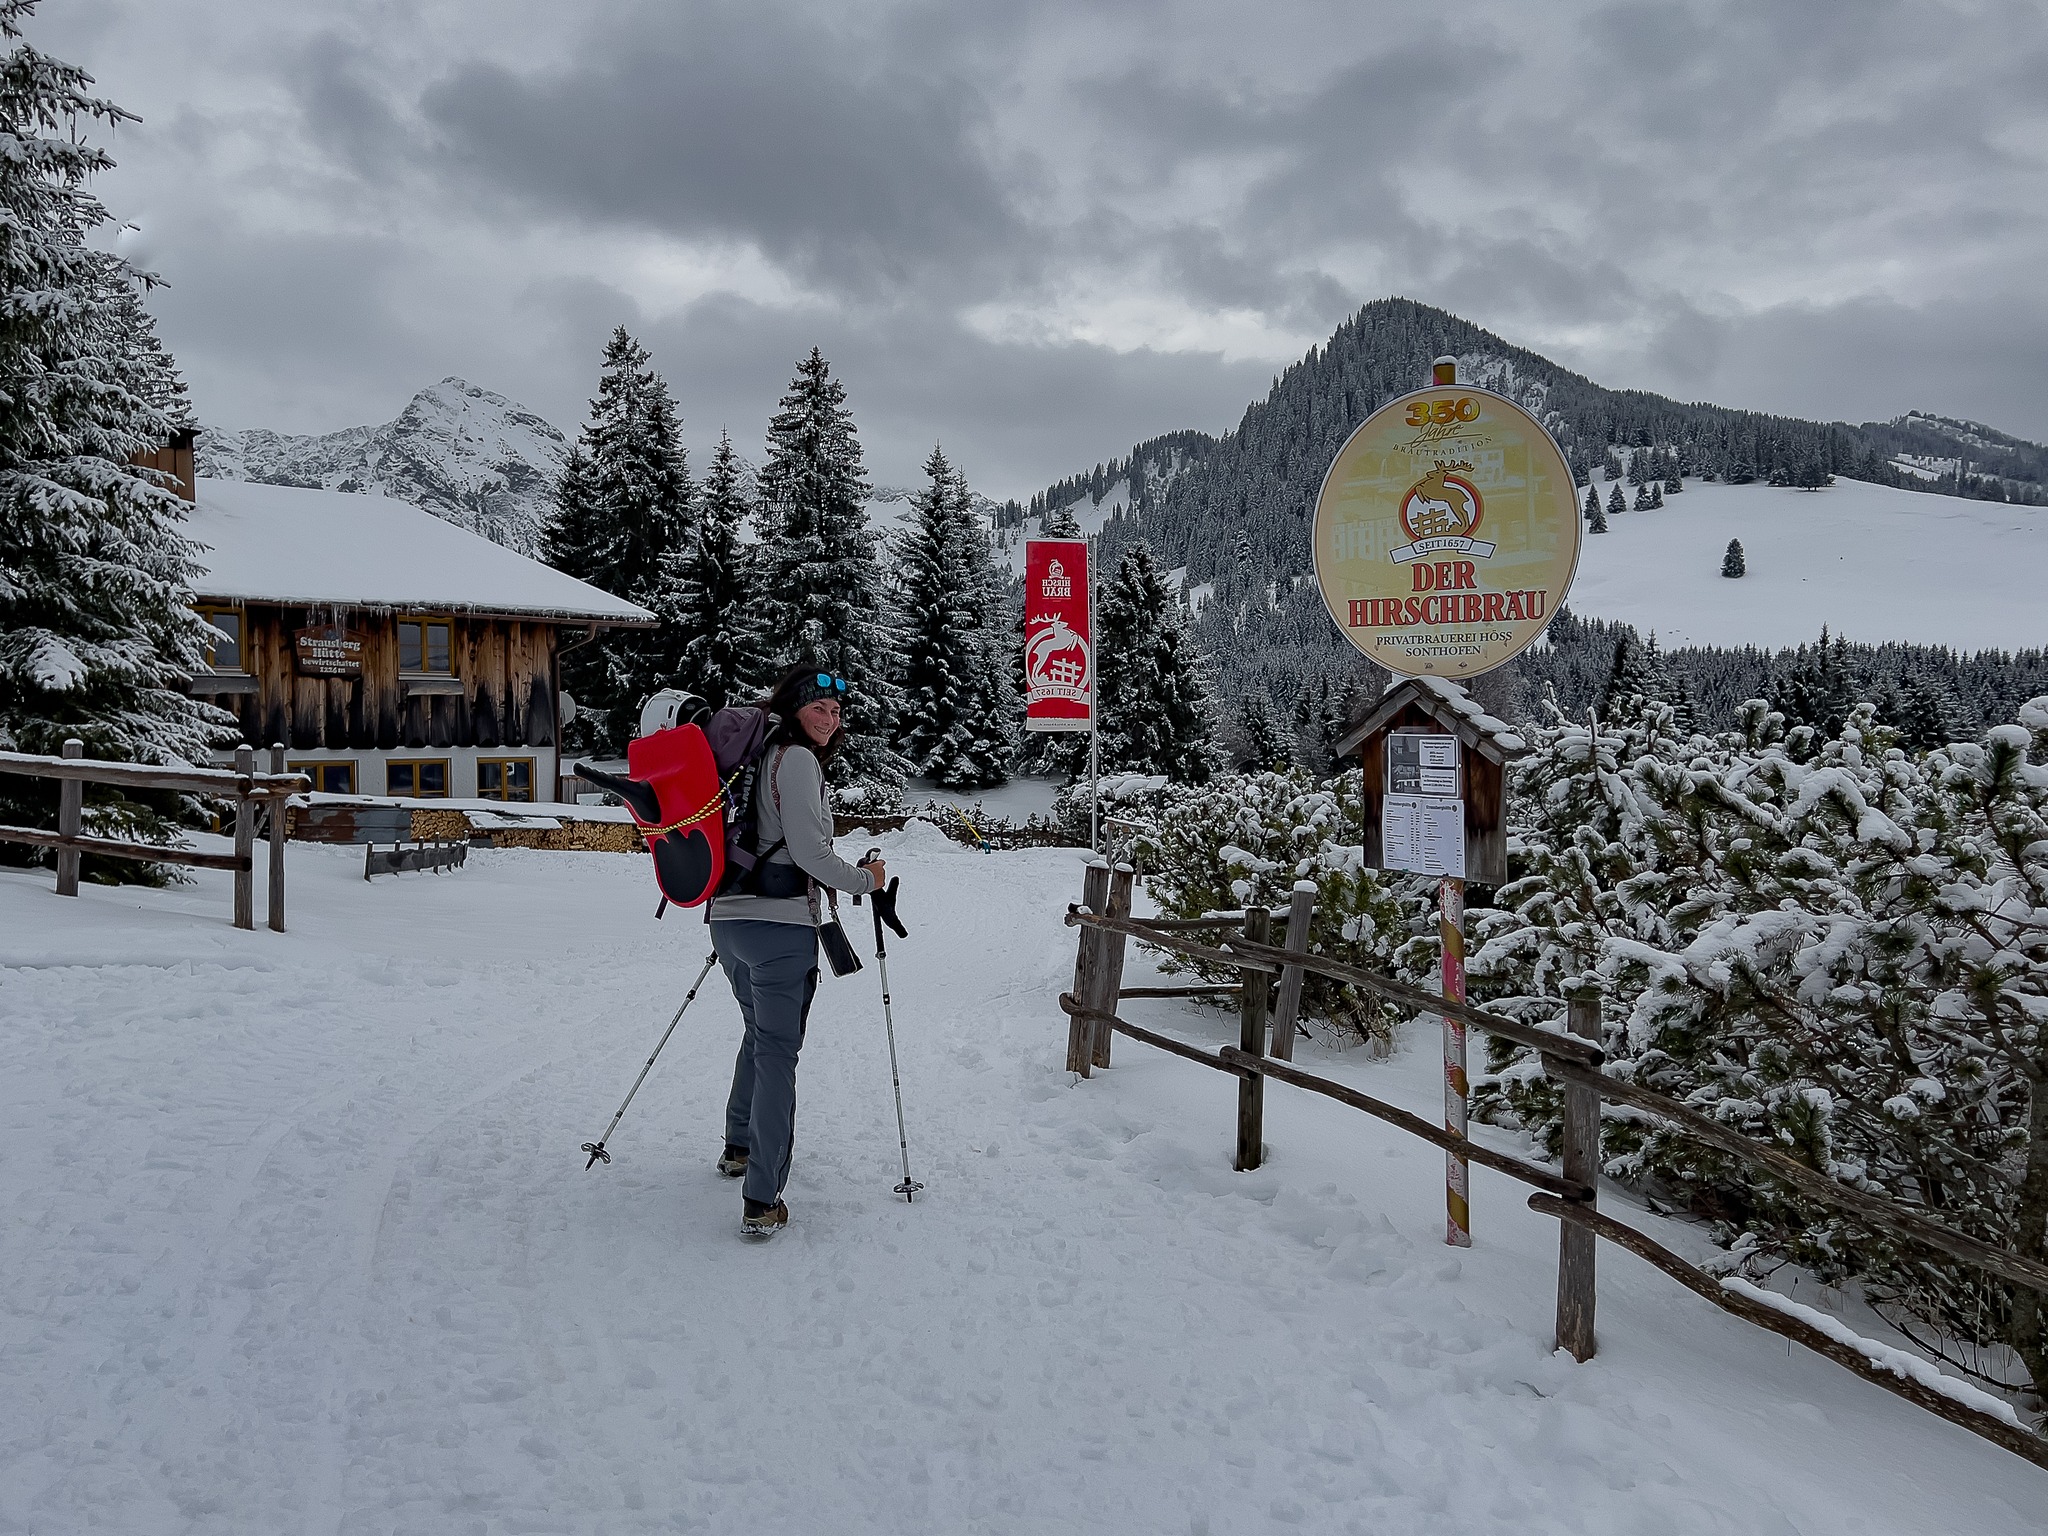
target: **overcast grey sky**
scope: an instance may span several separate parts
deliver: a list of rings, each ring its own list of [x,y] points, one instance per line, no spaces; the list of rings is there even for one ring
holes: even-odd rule
[[[1440,305],[1612,385],[1850,421],[1926,408],[2048,438],[2048,8],[2028,0],[1726,0],[1641,4],[1454,0],[805,5],[654,0],[47,0],[29,39],[85,66],[144,122],[116,134],[102,195],[139,229],[126,246],[171,283],[155,306],[209,424],[312,432],[389,419],[416,388],[450,373],[505,392],[572,430],[582,418],[604,334],[622,321],[648,344],[677,395],[698,457],[723,424],[750,455],[797,357],[818,343],[844,378],[878,480],[903,483],[936,438],[990,495],[1026,494],[1165,429],[1227,429],[1277,372],[1368,299],[1398,293]]]

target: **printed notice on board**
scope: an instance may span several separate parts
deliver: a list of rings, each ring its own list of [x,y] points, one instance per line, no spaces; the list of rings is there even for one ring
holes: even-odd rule
[[[1462,799],[1423,795],[1387,795],[1382,806],[1382,868],[1463,879],[1465,873],[1464,806]]]
[[[1454,736],[1401,731],[1390,734],[1386,739],[1387,793],[1395,795],[1429,795],[1453,797],[1459,794],[1459,740]]]

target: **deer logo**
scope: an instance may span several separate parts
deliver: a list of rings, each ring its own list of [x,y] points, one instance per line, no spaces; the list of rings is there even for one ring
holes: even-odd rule
[[[1472,465],[1464,461],[1438,462],[1430,472],[1412,486],[1402,501],[1401,521],[1412,539],[1472,535],[1482,516],[1482,501],[1476,488],[1465,476],[1472,474]]]
[[[1082,698],[1087,696],[1091,660],[1089,643],[1065,621],[1064,617],[1056,614],[1037,621],[1030,633],[1026,650],[1027,678],[1032,694],[1068,698]]]

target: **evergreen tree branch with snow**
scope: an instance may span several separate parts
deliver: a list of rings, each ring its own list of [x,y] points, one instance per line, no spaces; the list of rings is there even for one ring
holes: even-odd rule
[[[52,755],[76,735],[89,756],[157,764],[204,762],[231,737],[227,715],[189,696],[181,686],[202,664],[209,628],[192,608],[195,548],[182,532],[183,504],[156,472],[134,467],[133,456],[159,448],[185,420],[184,387],[140,299],[152,278],[86,242],[111,216],[86,185],[114,162],[84,137],[95,123],[111,130],[133,115],[90,92],[92,77],[20,40],[34,0],[0,0],[0,34],[15,45],[0,60],[0,383],[0,747]],[[87,788],[86,830],[136,841],[169,841],[174,821],[197,812],[192,801],[94,787]],[[0,820],[50,827],[56,822],[53,784],[0,777]],[[87,860],[93,879],[162,879],[157,866]],[[11,846],[0,852],[9,861],[30,856]]]

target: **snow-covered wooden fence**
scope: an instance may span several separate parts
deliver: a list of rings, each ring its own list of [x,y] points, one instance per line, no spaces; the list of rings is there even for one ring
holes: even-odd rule
[[[233,920],[237,928],[254,929],[253,878],[257,802],[269,801],[268,927],[281,933],[285,928],[285,849],[288,796],[308,791],[311,782],[303,775],[285,773],[283,746],[270,749],[270,773],[256,774],[254,748],[238,747],[233,769],[170,767],[85,759],[80,739],[66,740],[61,757],[0,751],[0,772],[59,781],[58,831],[0,825],[0,841],[56,849],[56,893],[77,896],[81,857],[86,854],[146,862],[230,870],[234,873]],[[185,848],[82,835],[83,787],[86,783],[235,800],[233,854],[218,854]]]
[[[1670,1097],[1603,1074],[1596,998],[1568,999],[1566,1032],[1527,1024],[1464,1002],[1452,1002],[1372,971],[1307,952],[1314,895],[1299,890],[1286,914],[1283,944],[1269,942],[1275,913],[1263,908],[1199,919],[1132,919],[1132,868],[1096,861],[1086,871],[1082,903],[1069,907],[1066,923],[1080,930],[1074,987],[1058,999],[1069,1020],[1068,1069],[1083,1078],[1111,1062],[1111,1035],[1120,1034],[1240,1079],[1234,1166],[1242,1172],[1261,1166],[1265,1079],[1312,1091],[1378,1118],[1461,1158],[1535,1187],[1529,1206],[1561,1222],[1554,1341],[1582,1362],[1595,1354],[1596,1246],[1600,1237],[1628,1248],[1715,1305],[1822,1353],[1879,1386],[2048,1468],[2048,1441],[2027,1429],[2003,1402],[1891,1347],[1854,1337],[1740,1282],[1719,1280],[1598,1208],[1601,1102],[1608,1099],[1651,1114],[1854,1221],[1976,1265],[2006,1281],[2048,1294],[2048,1264],[1981,1242],[1895,1201],[1850,1188],[1777,1149],[1744,1136]],[[1303,979],[1308,972],[1349,983],[1415,1012],[1439,1014],[1538,1050],[1546,1075],[1563,1085],[1562,1156],[1556,1169],[1489,1148],[1357,1090],[1297,1068],[1289,1062]],[[1125,1021],[1115,1011],[1120,998],[1214,997],[1235,992],[1240,999],[1240,1044],[1213,1052]],[[1124,949],[1129,939],[1239,973],[1237,984],[1123,988]]]

